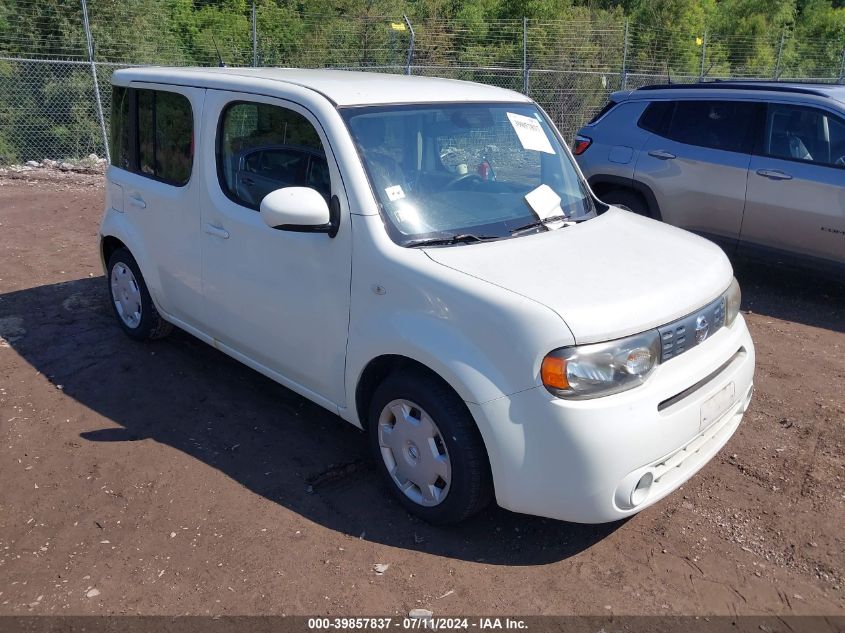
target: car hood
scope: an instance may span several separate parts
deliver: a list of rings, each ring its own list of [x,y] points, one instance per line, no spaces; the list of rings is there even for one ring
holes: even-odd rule
[[[615,339],[663,325],[699,309],[728,288],[733,270],[719,246],[689,232],[612,207],[598,218],[551,231],[492,242],[425,249],[426,254],[435,262],[519,294],[549,307],[563,319],[579,344]]]

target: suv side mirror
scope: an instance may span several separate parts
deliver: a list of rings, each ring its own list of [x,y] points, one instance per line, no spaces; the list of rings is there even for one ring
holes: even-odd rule
[[[260,205],[260,215],[267,225],[274,229],[297,232],[327,233],[331,238],[337,234],[339,223],[339,201],[336,195],[332,197],[331,204],[327,204],[323,196],[314,189],[306,187],[286,187],[271,192],[264,197]]]

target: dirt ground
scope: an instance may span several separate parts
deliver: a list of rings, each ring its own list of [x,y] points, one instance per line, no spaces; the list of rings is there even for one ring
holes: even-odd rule
[[[744,291],[743,307],[757,347],[756,396],[743,424],[724,450],[682,489],[628,521],[604,526],[581,526],[519,515],[493,508],[459,526],[440,530],[413,519],[388,497],[368,460],[365,436],[341,420],[182,332],[149,346],[131,342],[114,323],[95,244],[103,193],[100,176],[63,174],[58,179],[28,172],[0,178],[0,614],[262,614],[405,615],[414,607],[430,608],[435,614],[845,614],[845,287],[824,280],[745,265],[736,270]],[[376,563],[390,565],[382,575],[373,570]]]

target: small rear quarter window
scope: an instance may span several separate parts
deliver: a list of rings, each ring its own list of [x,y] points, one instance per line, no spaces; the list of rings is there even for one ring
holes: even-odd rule
[[[674,105],[672,102],[664,101],[656,101],[650,103],[639,119],[638,126],[643,129],[656,134],[665,135],[668,124]]]
[[[607,104],[592,117],[586,125],[591,125],[595,123],[613,108],[618,104],[612,100],[609,100]]]
[[[127,170],[131,168],[130,153],[130,105],[129,92],[125,87],[115,86],[112,91],[111,112],[111,160],[113,165]]]

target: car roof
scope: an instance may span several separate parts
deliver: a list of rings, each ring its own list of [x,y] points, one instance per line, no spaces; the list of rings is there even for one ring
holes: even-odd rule
[[[531,102],[529,98],[515,91],[472,82],[448,79],[355,71],[320,69],[225,67],[220,68],[200,67],[134,67],[115,71],[112,84],[126,86],[133,82],[142,82],[185,85],[197,87],[251,91],[270,88],[279,83],[291,84],[310,89],[321,94],[338,106],[372,105],[407,103],[476,102]]]
[[[645,86],[631,91],[619,91],[613,95],[615,101],[643,98],[675,98],[694,94],[698,97],[734,96],[765,93],[770,97],[774,95],[805,95],[812,98],[831,99],[845,104],[845,85],[803,82],[792,82],[737,80],[723,81],[717,80],[687,84],[661,84]]]

